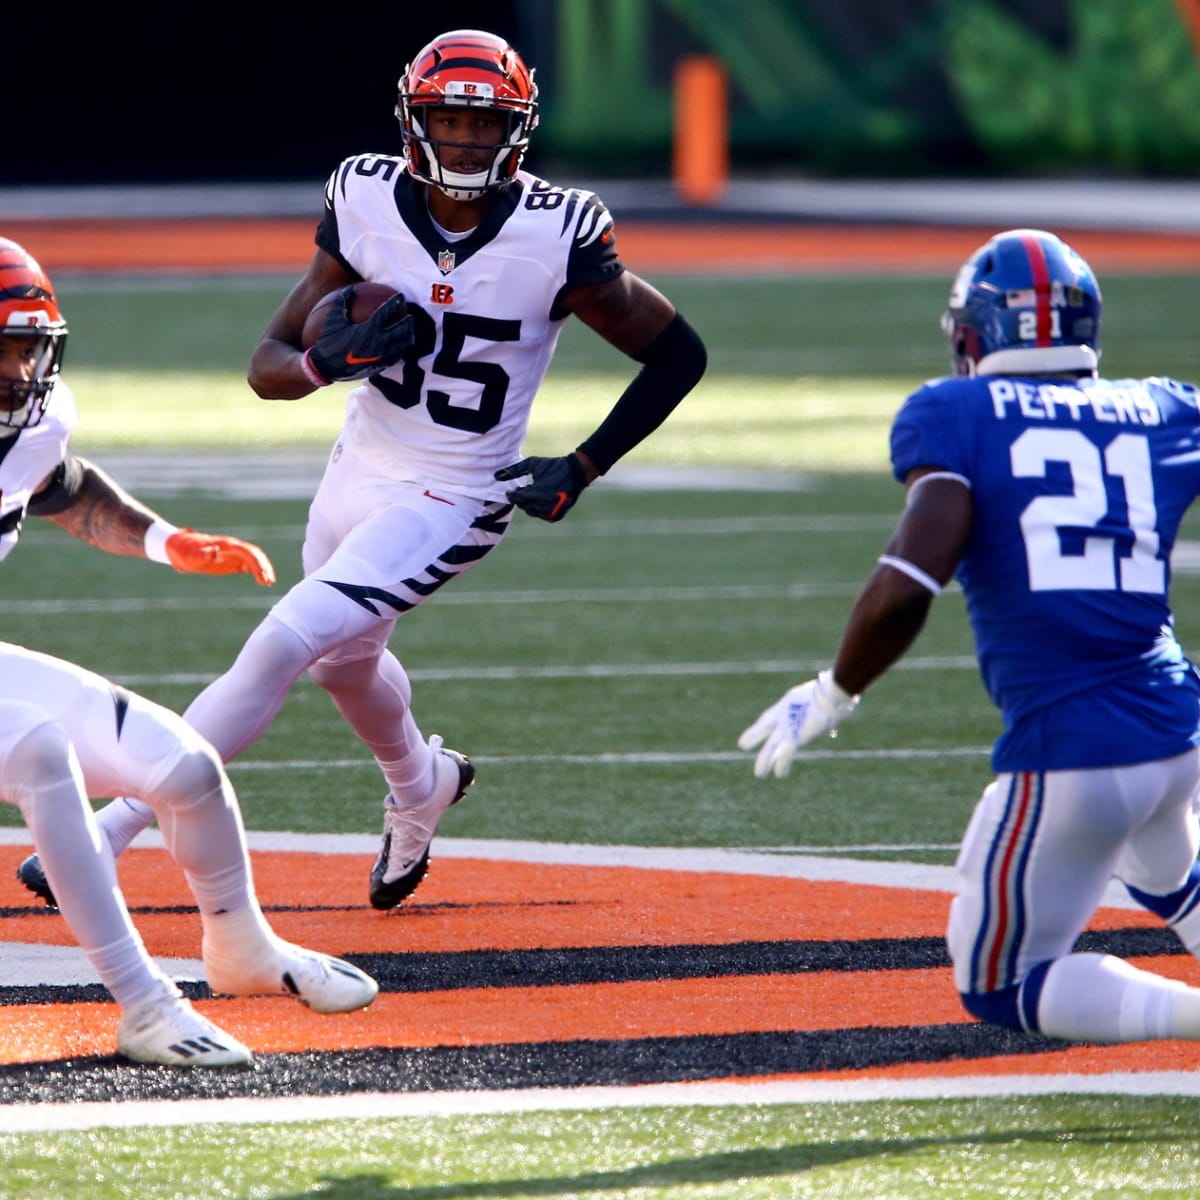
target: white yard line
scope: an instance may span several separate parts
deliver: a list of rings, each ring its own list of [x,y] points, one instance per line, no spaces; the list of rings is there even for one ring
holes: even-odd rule
[[[459,1092],[371,1093],[296,1098],[169,1100],[0,1106],[0,1131],[17,1133],[120,1127],[165,1127],[186,1125],[347,1120],[378,1120],[487,1114],[662,1107],[846,1103],[885,1100],[934,1100],[1063,1094],[1200,1096],[1200,1076],[1193,1072],[1122,1072],[1100,1074],[1020,1075],[914,1079],[858,1079],[850,1081],[774,1081],[759,1083],[690,1083],[570,1089],[533,1089]]]
[[[828,665],[828,659],[771,659],[758,661],[553,664],[501,664],[492,666],[410,667],[406,671],[414,681],[516,681],[541,679],[618,678],[667,678],[697,676],[727,677],[744,675],[813,673]],[[113,674],[113,681],[128,687],[141,688],[164,685],[205,685],[216,677],[217,672],[156,672],[139,674]],[[902,671],[977,671],[975,658],[965,656],[912,656],[899,662],[894,669]],[[307,680],[301,680],[298,686],[311,686]]]

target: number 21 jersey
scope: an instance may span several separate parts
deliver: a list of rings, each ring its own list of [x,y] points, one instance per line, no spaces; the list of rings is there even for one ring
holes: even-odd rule
[[[1200,743],[1200,681],[1175,637],[1168,597],[1170,557],[1184,513],[1200,490],[1200,415],[1195,387],[1165,379],[1052,379],[996,376],[934,380],[909,397],[892,425],[892,469],[900,481],[916,467],[934,467],[958,473],[970,482],[974,508],[973,528],[956,575],[965,595],[984,684],[1003,715],[1005,730],[994,749],[993,766],[1002,771],[1100,768],[1168,757]]]

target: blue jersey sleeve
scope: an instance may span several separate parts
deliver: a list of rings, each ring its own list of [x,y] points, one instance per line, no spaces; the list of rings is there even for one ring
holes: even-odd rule
[[[959,381],[948,379],[927,383],[907,398],[894,420],[891,433],[891,456],[893,475],[902,483],[912,469],[930,467],[954,472],[970,479],[969,434],[964,419],[966,412],[965,398],[959,394],[963,389],[955,386]]]

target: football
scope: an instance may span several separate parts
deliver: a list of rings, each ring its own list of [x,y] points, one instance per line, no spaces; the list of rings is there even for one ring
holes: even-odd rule
[[[395,289],[383,283],[366,281],[353,284],[353,296],[350,306],[350,320],[356,325],[367,319],[385,302],[396,294]],[[302,334],[302,347],[308,350],[317,340],[326,319],[328,306],[339,300],[343,289],[337,289],[321,298],[314,306],[306,319]]]

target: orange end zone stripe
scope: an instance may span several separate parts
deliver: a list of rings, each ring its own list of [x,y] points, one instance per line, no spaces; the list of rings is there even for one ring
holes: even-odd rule
[[[601,1040],[622,1040],[869,1027],[890,1029],[971,1022],[957,1001],[947,969],[928,972],[828,973],[546,988],[466,989],[454,992],[382,995],[367,1011],[333,1016],[315,1015],[286,996],[196,1001],[196,1007],[261,1054],[362,1049],[457,1047]],[[907,1064],[864,1071],[814,1072],[812,1078],[894,1077],[904,1078],[960,1075],[1200,1069],[1200,1044],[1179,1042],[1108,1047],[1083,1046],[1046,1053]],[[118,1013],[114,1004],[85,1004],[12,1006],[5,1011],[6,1035],[0,1041],[0,1063],[23,1063],[112,1054]]]
[[[950,897],[939,893],[766,877],[438,858],[414,906],[384,915],[365,907],[365,863],[358,857],[255,852],[254,865],[260,895],[281,935],[328,952],[345,954],[652,945],[720,944],[759,940],[831,940],[942,936]],[[923,970],[820,972],[533,987],[479,988],[385,994],[364,1012],[329,1017],[313,1014],[287,997],[205,1000],[197,1006],[259,1052],[465,1046],[916,1026],[967,1023],[947,968]],[[114,1052],[117,1009],[110,1003],[8,1006],[0,1038],[0,1062],[34,1062]],[[133,850],[121,858],[121,881],[134,908],[184,909],[134,914],[149,950],[160,957],[199,957],[199,923],[180,873],[162,850]],[[33,906],[13,875],[27,847],[0,847],[0,908],[28,907],[22,915],[0,918],[0,940],[62,945],[73,943],[62,919]],[[1178,1068],[1180,1048],[1127,1048],[1120,1069]],[[1091,1051],[1080,1047],[1060,1054],[1020,1056],[1023,1070],[1065,1070]],[[1200,964],[1184,955],[1143,961],[1164,974],[1200,984]],[[1108,928],[1155,924],[1145,913],[1105,910],[1096,921]],[[963,1072],[1017,1070],[1007,1058],[966,1061]],[[900,1073],[951,1074],[957,1064],[916,1064]],[[1187,1047],[1184,1058],[1200,1067],[1200,1047]]]
[[[259,897],[277,931],[288,939],[335,954],[641,945],[714,944],[751,940],[942,936],[950,898],[941,893],[769,877],[436,858],[414,902],[390,913],[377,913],[366,904],[369,861],[357,856],[254,852],[253,867]],[[120,858],[120,880],[150,953],[175,957],[198,957],[200,936],[198,916],[135,910],[192,906],[182,874],[163,851],[133,849]],[[13,876],[27,849],[0,846],[0,908],[29,905],[30,916],[0,918],[0,941],[75,944],[61,917],[44,915]]]
[[[632,270],[691,273],[752,272],[952,272],[995,231],[991,227],[885,226],[876,225],[625,222],[618,219],[615,232],[621,258]],[[6,223],[3,234],[25,246],[51,275],[64,271],[264,272],[303,273],[312,254],[317,220],[313,218],[190,218],[19,220]],[[1200,267],[1200,234],[1131,231],[1057,230],[1100,272],[1119,270],[1193,271]]]

